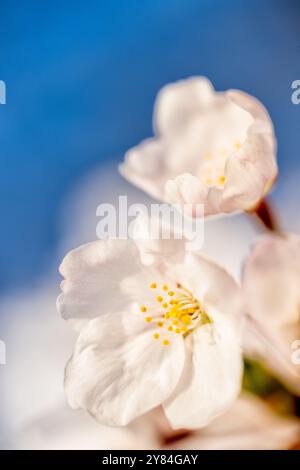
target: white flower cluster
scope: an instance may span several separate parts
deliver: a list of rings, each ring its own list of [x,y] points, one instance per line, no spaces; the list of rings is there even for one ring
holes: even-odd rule
[[[59,270],[63,276],[62,291],[57,302],[59,312],[79,333],[74,352],[66,368],[65,387],[70,407],[88,410],[102,425],[123,426],[161,404],[172,428],[198,429],[206,426],[232,406],[240,393],[244,354],[263,361],[295,394],[300,393],[300,361],[290,360],[298,352],[291,348],[300,335],[300,241],[295,235],[273,234],[264,235],[255,245],[245,262],[240,285],[223,268],[207,258],[203,253],[186,251],[184,240],[174,237],[141,243],[138,239],[119,239],[99,240],[80,247],[67,254]],[[210,82],[201,76],[166,86],[158,95],[154,113],[155,136],[130,150],[120,168],[122,175],[132,183],[156,198],[171,204],[203,204],[205,218],[217,214],[255,211],[271,188],[277,176],[276,145],[271,119],[262,104],[253,97],[239,91],[215,92]]]

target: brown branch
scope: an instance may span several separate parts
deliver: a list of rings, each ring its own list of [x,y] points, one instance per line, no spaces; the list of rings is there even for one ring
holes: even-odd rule
[[[257,218],[264,227],[268,230],[274,232],[281,233],[281,230],[278,223],[273,211],[273,210],[269,202],[267,202],[265,198],[255,209],[254,211],[253,211]]]

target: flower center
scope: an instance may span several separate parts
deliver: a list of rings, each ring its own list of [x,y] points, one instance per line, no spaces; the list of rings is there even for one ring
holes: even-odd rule
[[[156,340],[161,339],[165,346],[169,345],[173,335],[181,335],[185,338],[197,328],[203,325],[212,323],[212,321],[200,302],[193,295],[190,291],[178,283],[172,288],[166,284],[160,285],[154,281],[149,287],[154,293],[156,306],[153,307],[153,301],[151,304],[154,309],[154,317],[150,315],[151,311],[151,306],[150,308],[144,305],[140,307],[140,311],[145,314],[145,321],[151,323],[156,322],[157,330],[152,337]]]
[[[232,152],[240,150],[242,145],[240,141],[236,141],[232,143],[232,147],[223,147],[214,150],[210,152],[206,152],[203,157],[202,161],[201,172],[201,177],[203,181],[208,187],[215,186],[221,189],[224,187],[226,180],[224,173],[225,171],[225,166],[227,158]]]

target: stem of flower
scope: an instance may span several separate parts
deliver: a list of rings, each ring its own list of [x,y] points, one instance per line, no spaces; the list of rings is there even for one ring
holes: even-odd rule
[[[254,212],[255,215],[260,222],[267,230],[278,233],[281,233],[281,230],[276,217],[275,218],[274,212],[270,203],[265,199],[261,201],[261,202],[256,208]]]

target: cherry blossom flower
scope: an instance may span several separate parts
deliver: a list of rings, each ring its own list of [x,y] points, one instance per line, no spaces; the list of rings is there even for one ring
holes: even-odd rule
[[[216,92],[209,81],[203,77],[193,77],[164,87],[157,96],[154,112],[154,123],[155,137],[146,140],[127,152],[124,163],[120,167],[120,171],[125,178],[155,198],[171,203],[186,204],[204,204],[205,215],[251,210],[255,208],[270,189],[277,175],[276,152],[276,144],[271,120],[266,110],[260,102],[252,96],[238,90],[229,90],[225,92]]]
[[[298,362],[297,359],[296,343],[300,338],[300,239],[294,235],[283,236],[273,235],[263,237],[254,247],[250,255],[246,261],[243,276],[243,287],[247,309],[249,316],[246,327],[245,347],[247,353],[255,359],[261,360],[282,380],[296,393],[300,393],[300,355],[298,350]]]
[[[63,317],[68,320],[80,331],[73,355],[66,368],[65,387],[69,403],[74,408],[85,408],[102,423],[110,425],[125,425],[141,415],[161,404],[173,428],[197,428],[205,425],[228,408],[236,398],[240,390],[242,370],[242,359],[240,343],[240,322],[242,309],[240,299],[240,290],[227,272],[198,253],[184,251],[184,240],[160,240],[153,242],[154,256],[149,258],[150,243],[147,247],[147,257],[143,252],[145,246],[134,240],[111,239],[104,241],[96,241],[73,250],[63,260],[60,270],[65,279],[62,283],[62,292],[58,299],[58,308]]]

